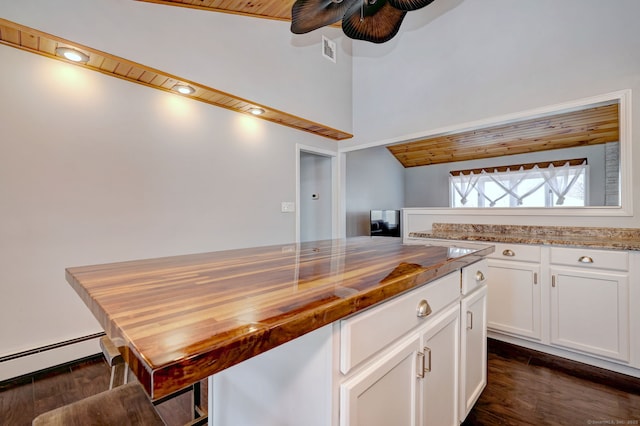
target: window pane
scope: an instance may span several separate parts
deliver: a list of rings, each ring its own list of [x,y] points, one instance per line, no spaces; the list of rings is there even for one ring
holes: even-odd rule
[[[585,170],[586,165],[570,167],[566,166],[543,170],[535,168],[528,170],[519,170],[502,172],[484,173],[474,181],[468,176],[450,176],[451,206],[460,208],[469,207],[545,207],[586,206],[587,182]],[[558,204],[558,194],[566,193],[562,204]],[[466,195],[466,200],[463,204],[461,193]],[[469,188],[470,183],[475,183],[474,188]]]

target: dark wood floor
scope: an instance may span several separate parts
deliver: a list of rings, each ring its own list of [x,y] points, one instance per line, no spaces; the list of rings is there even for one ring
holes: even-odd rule
[[[40,414],[56,408],[104,391],[109,388],[110,369],[101,355],[80,362],[54,369],[15,381],[0,383],[0,426],[21,426],[31,425],[32,420]],[[175,398],[160,404],[156,407],[164,421],[169,426],[186,424],[192,419],[190,410],[191,396],[188,392]],[[206,409],[206,381],[203,381],[203,399]]]
[[[489,340],[488,385],[478,402],[465,421],[463,426],[485,425],[640,425],[640,380],[594,368],[496,341]],[[108,389],[109,368],[101,358],[96,357],[85,361],[17,381],[0,384],[0,425],[15,426],[30,425],[33,418],[41,413]],[[190,396],[185,394],[158,406],[159,412],[168,425],[182,425],[190,420]]]
[[[486,425],[640,425],[640,379],[623,375],[490,339],[488,361],[488,385],[462,426]]]

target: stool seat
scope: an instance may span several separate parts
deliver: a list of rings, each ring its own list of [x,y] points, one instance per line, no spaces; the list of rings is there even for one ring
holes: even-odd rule
[[[118,348],[109,337],[103,336],[100,340],[100,344],[105,360],[111,368],[110,389],[116,388],[129,381],[129,369],[122,356]],[[191,398],[191,404],[193,411],[193,418],[196,420],[190,424],[204,424],[208,421],[206,411],[202,406],[202,400],[201,383],[197,382],[187,388],[185,388],[170,395],[153,402],[154,406],[187,392],[192,391]]]
[[[155,409],[153,404],[140,384],[135,382],[114,388],[76,402],[42,414],[34,419],[32,425],[37,426],[70,426],[101,425],[143,425],[148,426],[160,425],[164,426],[165,424]]]

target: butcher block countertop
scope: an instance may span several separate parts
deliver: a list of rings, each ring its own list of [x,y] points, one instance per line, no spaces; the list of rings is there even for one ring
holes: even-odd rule
[[[410,232],[409,237],[417,238],[476,241],[489,243],[494,242],[573,247],[611,249],[636,251],[640,249],[640,229],[634,228],[584,227],[552,226],[495,225],[472,224],[433,223],[431,231],[415,232]]]
[[[233,250],[72,268],[66,270],[67,279],[123,354],[128,364],[153,399],[158,399],[206,377],[319,328],[470,264],[493,252],[493,245],[465,249],[442,246],[403,245],[398,237],[359,237],[357,238]]]

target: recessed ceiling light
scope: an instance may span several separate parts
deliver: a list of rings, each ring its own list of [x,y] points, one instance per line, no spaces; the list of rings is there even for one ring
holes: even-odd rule
[[[66,47],[57,47],[56,50],[56,54],[74,62],[79,62],[84,63],[89,60],[89,56],[81,51],[72,48]]]
[[[177,84],[172,87],[172,89],[182,94],[189,95],[189,94],[193,94],[196,90],[194,88],[188,85],[182,84]]]
[[[249,109],[249,112],[254,115],[261,115],[265,113],[265,110],[261,108],[254,107]]]

